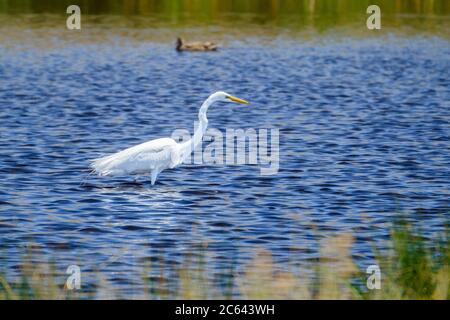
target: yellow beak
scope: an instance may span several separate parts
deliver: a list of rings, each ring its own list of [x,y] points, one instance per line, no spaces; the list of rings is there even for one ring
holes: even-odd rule
[[[248,104],[250,103],[242,99],[229,95],[228,97],[227,95],[227,98],[235,102],[243,104]]]

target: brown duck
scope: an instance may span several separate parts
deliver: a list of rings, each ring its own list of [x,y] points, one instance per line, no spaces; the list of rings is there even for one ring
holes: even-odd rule
[[[177,38],[176,46],[176,50],[179,51],[215,51],[218,49],[218,45],[212,42],[186,42],[181,38]]]

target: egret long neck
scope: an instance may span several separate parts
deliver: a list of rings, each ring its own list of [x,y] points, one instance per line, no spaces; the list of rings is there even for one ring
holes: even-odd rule
[[[208,109],[211,104],[210,100],[209,99],[204,102],[199,111],[198,116],[199,121],[198,124],[197,128],[195,130],[192,140],[191,139],[192,144],[191,146],[193,151],[198,145],[202,144],[202,140],[207,128],[208,122],[208,120],[206,114]]]
[[[196,147],[202,143],[203,136],[205,133],[207,128],[208,120],[206,116],[207,111],[209,107],[213,102],[209,97],[202,105],[199,111],[198,116],[199,120],[197,128],[196,128],[193,136],[190,140],[183,143],[180,147],[182,151],[182,155],[181,162],[189,156]]]

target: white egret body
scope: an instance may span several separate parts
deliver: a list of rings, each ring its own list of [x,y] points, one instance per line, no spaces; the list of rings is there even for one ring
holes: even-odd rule
[[[96,159],[91,162],[91,166],[94,172],[102,176],[129,175],[138,175],[151,174],[151,185],[155,184],[158,174],[162,171],[169,168],[173,168],[181,164],[202,141],[203,136],[206,131],[208,122],[206,115],[208,108],[214,103],[220,101],[228,102],[232,101],[245,104],[249,102],[230,95],[224,92],[216,92],[209,97],[202,105],[198,113],[199,124],[192,138],[186,142],[178,143],[174,140],[170,138],[162,138],[149,141],[118,152],[108,156]]]

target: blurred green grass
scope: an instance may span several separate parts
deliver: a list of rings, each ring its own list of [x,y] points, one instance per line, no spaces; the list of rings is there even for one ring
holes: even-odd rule
[[[383,8],[383,12],[388,13],[444,14],[448,14],[450,10],[450,2],[446,0],[317,0],[230,0],[226,1],[220,0],[79,0],[75,3],[71,0],[0,0],[0,12],[9,13],[59,13],[64,14],[67,7],[72,4],[79,4],[87,14],[130,14],[141,15],[159,13],[173,14],[194,13],[206,16],[216,16],[221,13],[254,13],[267,15],[273,17],[284,14],[291,14],[346,15],[350,13],[364,11],[369,5],[376,4]]]
[[[176,31],[177,35],[169,34],[170,42],[177,36],[186,36],[191,33],[193,28],[201,27],[199,39],[211,36],[211,40],[220,41],[225,36],[236,38],[244,36],[278,35],[287,33],[315,34],[330,31],[334,34],[361,35],[365,37],[399,32],[408,34],[432,34],[447,38],[450,21],[450,1],[446,0],[227,0],[80,0],[75,3],[81,7],[83,34],[89,34],[89,30],[98,33],[97,27],[101,27],[111,33],[131,29],[145,29],[155,36],[159,33],[153,31],[159,29]],[[41,27],[51,27],[54,32],[65,26],[66,8],[74,2],[70,0],[0,0],[0,26],[3,34],[11,34],[1,42],[10,42],[26,33],[18,34],[16,30],[35,30]],[[374,33],[366,29],[367,7],[373,4],[380,5],[382,17],[382,29]],[[66,32],[53,33],[46,29],[44,33],[32,37],[45,37],[48,32],[59,38],[71,35]],[[101,35],[94,41],[100,41],[108,35]],[[29,38],[21,41],[31,41]]]
[[[353,241],[352,235],[347,233],[330,238],[321,247],[321,258],[310,266],[313,276],[308,276],[293,272],[281,272],[269,251],[261,250],[256,253],[255,258],[246,265],[243,271],[230,270],[227,282],[219,284],[210,280],[207,275],[209,271],[202,252],[194,256],[186,256],[184,264],[176,268],[176,290],[169,291],[165,289],[166,281],[163,277],[153,277],[149,276],[152,265],[142,266],[142,288],[132,295],[132,299],[229,299],[238,297],[244,299],[431,299],[450,300],[450,257],[448,232],[433,239],[426,239],[403,218],[393,224],[391,236],[387,246],[389,251],[381,253],[374,249],[377,263],[381,270],[381,290],[368,290],[365,284],[368,276],[365,271],[358,268],[350,252]],[[66,275],[57,273],[53,263],[32,263],[32,256],[28,254],[24,258],[20,270],[20,281],[9,281],[4,275],[0,275],[0,299],[65,299],[130,298],[121,296],[101,272],[95,274],[98,284],[88,290],[81,289],[72,291],[65,288]],[[434,246],[426,245],[431,240]],[[161,266],[168,269],[172,266]]]

